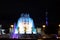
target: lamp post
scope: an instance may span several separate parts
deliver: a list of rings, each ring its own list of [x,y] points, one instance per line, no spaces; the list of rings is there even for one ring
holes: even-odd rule
[[[46,25],[42,25],[43,29],[44,31],[46,26]]]
[[[10,25],[10,33],[14,32],[13,31],[13,29],[14,25]]]
[[[46,35],[44,31],[46,26],[47,25],[42,25],[43,28],[42,33],[42,38],[46,38]]]

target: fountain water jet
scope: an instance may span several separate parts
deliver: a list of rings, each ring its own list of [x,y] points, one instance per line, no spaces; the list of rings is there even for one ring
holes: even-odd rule
[[[18,20],[17,24],[15,24],[14,28],[13,37],[15,33],[16,34],[33,34],[31,33],[36,34],[36,31],[33,20],[34,19],[30,18],[29,14],[21,14],[21,16]]]

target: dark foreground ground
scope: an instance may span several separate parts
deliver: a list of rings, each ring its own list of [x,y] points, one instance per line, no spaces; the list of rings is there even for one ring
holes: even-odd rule
[[[60,39],[51,38],[47,38],[43,39],[44,38],[40,39],[13,39],[5,38],[1,38],[0,40],[60,40]]]
[[[37,37],[35,35],[30,35],[31,37],[30,39],[29,36],[24,35],[24,37],[22,37],[21,38],[19,37],[19,39],[14,38],[13,39],[9,37],[8,35],[2,35],[2,36],[0,36],[0,40],[60,40],[60,38],[42,38],[39,36],[40,38],[38,38],[38,36]],[[26,37],[28,37],[26,38]],[[23,35],[22,36],[23,36]],[[33,37],[32,36],[33,36]],[[25,38],[24,38],[25,37]]]

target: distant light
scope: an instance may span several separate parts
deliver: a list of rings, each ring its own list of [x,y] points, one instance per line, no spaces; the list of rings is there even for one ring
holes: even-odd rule
[[[46,38],[46,36],[43,36],[43,38]]]
[[[6,34],[3,32],[6,30],[2,29],[2,34]]]
[[[45,25],[41,26],[44,28],[47,26]]]
[[[41,34],[41,28],[37,28],[37,33]]]
[[[59,38],[57,37],[56,37],[57,39]]]
[[[60,27],[60,23],[58,26]]]
[[[60,39],[60,37],[57,37],[57,39]]]
[[[14,25],[11,25],[12,29]]]
[[[33,28],[33,34],[36,34],[36,30],[37,29]]]

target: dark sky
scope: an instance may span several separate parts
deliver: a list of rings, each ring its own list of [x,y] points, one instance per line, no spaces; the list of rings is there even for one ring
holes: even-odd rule
[[[34,19],[35,23],[39,24],[40,22],[45,22],[45,12],[46,12],[46,7],[48,12],[49,24],[56,24],[56,23],[59,23],[60,21],[59,21],[60,19],[58,17],[60,17],[58,14],[59,11],[56,11],[56,9],[58,9],[59,8],[58,5],[56,4],[56,1],[46,1],[46,0],[44,1],[42,0],[42,1],[26,1],[26,0],[23,1],[16,1],[14,0],[14,1],[8,1],[8,2],[7,1],[4,1],[4,2],[2,1],[2,3],[0,4],[0,23],[5,23],[6,24],[6,23],[12,23],[14,22],[17,21],[18,18],[20,17],[20,14],[23,12],[23,13],[26,13],[26,12],[29,13],[31,17]],[[58,6],[56,7],[56,5]],[[39,22],[39,21],[41,21]],[[58,7],[58,8],[57,8]],[[57,13],[56,13],[57,12]]]
[[[39,17],[41,16],[39,15],[44,15],[44,12],[45,10],[48,6],[48,2],[40,1],[10,1],[6,3],[5,1],[5,3],[1,3],[0,6],[0,17],[2,21],[12,21],[17,19],[15,18],[18,18],[22,12],[25,12],[30,13],[31,16],[35,19]]]

